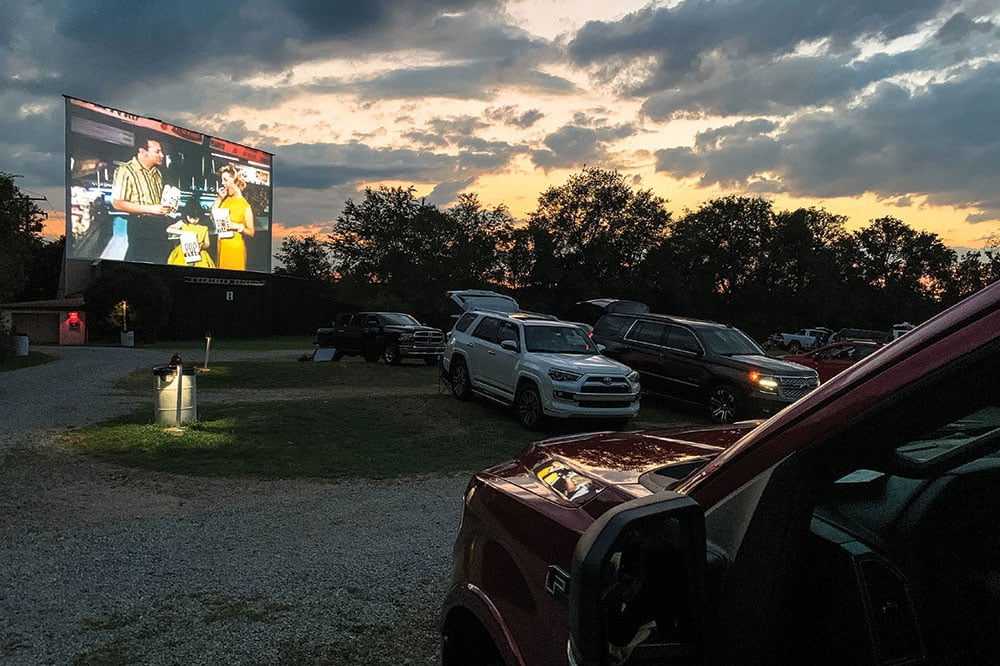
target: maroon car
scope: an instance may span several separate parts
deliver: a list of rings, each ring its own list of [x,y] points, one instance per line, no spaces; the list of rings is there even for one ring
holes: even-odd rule
[[[860,360],[868,356],[881,347],[883,343],[867,340],[848,340],[830,344],[813,351],[806,353],[781,356],[782,360],[792,362],[815,369],[821,382],[825,382]]]
[[[696,664],[993,664],[1000,653],[1000,520],[1000,286],[997,282],[848,369],[765,422],[639,432],[576,435],[535,443],[513,460],[476,474],[466,490],[463,519],[454,550],[453,580],[441,614],[443,664],[543,665]]]

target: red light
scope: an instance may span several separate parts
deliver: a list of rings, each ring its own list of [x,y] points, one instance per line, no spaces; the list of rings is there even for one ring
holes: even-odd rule
[[[73,323],[75,323],[79,321],[79,316],[78,312],[74,311],[68,313],[68,322]]]

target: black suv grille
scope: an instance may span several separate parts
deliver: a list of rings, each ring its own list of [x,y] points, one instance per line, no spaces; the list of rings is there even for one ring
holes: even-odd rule
[[[782,376],[777,378],[779,383],[779,395],[784,398],[793,401],[800,399],[815,389],[818,385],[818,381],[812,377]]]
[[[413,335],[413,341],[418,344],[438,344],[443,343],[444,337],[443,333],[439,331],[416,331]]]

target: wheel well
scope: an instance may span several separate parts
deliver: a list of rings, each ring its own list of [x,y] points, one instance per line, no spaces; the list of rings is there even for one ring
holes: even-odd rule
[[[449,612],[442,629],[442,666],[465,666],[471,664],[503,666],[504,661],[491,636],[487,630],[473,613],[463,608],[455,608]]]
[[[519,393],[524,386],[529,385],[533,386],[537,390],[535,391],[540,391],[537,382],[533,379],[529,377],[521,377],[518,381],[516,389],[515,394]]]

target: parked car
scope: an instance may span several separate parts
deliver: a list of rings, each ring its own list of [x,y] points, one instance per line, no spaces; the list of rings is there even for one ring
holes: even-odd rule
[[[772,345],[785,350],[792,354],[796,354],[803,350],[811,350],[823,345],[832,334],[833,330],[823,327],[801,329],[795,333],[776,333],[771,336],[768,342]]]
[[[847,340],[840,342],[832,343],[814,351],[800,354],[783,356],[782,360],[799,364],[816,370],[819,376],[820,382],[824,382],[841,372],[858,361],[868,356],[884,345],[880,343],[868,340]]]
[[[707,416],[716,422],[722,423],[775,412],[802,397],[820,384],[815,370],[770,357],[752,340],[737,328],[715,322],[655,314],[612,314],[602,316],[595,326],[593,340],[605,347],[605,354],[640,372],[644,392],[668,397],[705,407]]]
[[[638,375],[628,367],[601,355],[593,342],[578,324],[518,312],[506,313],[490,310],[474,310],[461,316],[450,333],[442,359],[442,371],[449,381],[454,397],[463,400],[477,394],[501,403],[514,406],[521,426],[531,429],[538,428],[547,417],[564,418],[597,418],[622,423],[638,414],[640,389]]]
[[[828,338],[828,342],[836,342],[846,340],[870,340],[882,343],[890,342],[893,338],[889,331],[865,329],[853,328],[842,328],[835,332]]]
[[[357,313],[342,313],[336,317],[332,327],[318,329],[313,342],[320,348],[333,348],[332,360],[337,361],[347,355],[359,355],[373,363],[382,357],[387,364],[398,365],[404,358],[421,358],[428,366],[437,364],[444,349],[444,333],[439,329],[422,325],[418,320],[409,314],[394,312],[361,312]]]
[[[767,422],[562,437],[533,444],[513,459],[476,474],[467,487],[454,554],[453,578],[441,613],[442,665],[748,664],[969,665],[995,663],[1000,641],[991,624],[1000,612],[996,583],[1000,554],[1000,287],[998,282],[925,323],[840,374]]]

